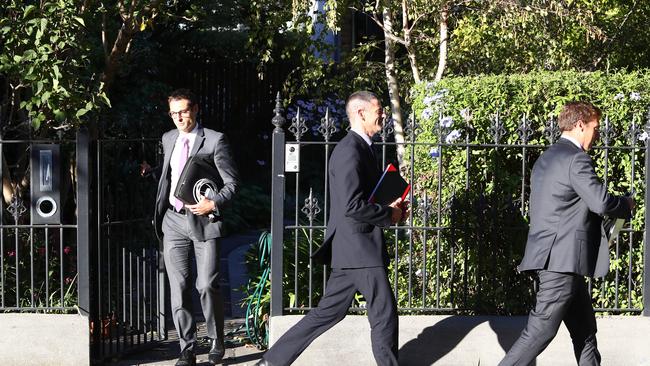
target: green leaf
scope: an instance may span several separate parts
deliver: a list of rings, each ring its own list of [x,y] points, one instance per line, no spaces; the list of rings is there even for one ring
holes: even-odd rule
[[[55,120],[59,122],[60,122],[64,121],[66,116],[64,112],[58,109],[56,109],[55,111],[54,109]]]
[[[84,108],[80,109],[76,112],[76,117],[78,118],[84,115],[88,112],[88,110]]]
[[[53,68],[54,73],[56,77],[57,78],[61,78],[62,76],[59,68],[58,65],[54,65],[52,68]]]
[[[74,17],[74,20],[81,24],[81,25],[85,27],[85,23],[83,19],[84,18],[78,17]]]
[[[51,96],[51,92],[47,91],[43,93],[40,100],[44,103],[46,103],[50,97]]]
[[[25,7],[23,14],[23,19],[27,18],[36,8],[36,6],[34,5],[27,5],[29,6]]]

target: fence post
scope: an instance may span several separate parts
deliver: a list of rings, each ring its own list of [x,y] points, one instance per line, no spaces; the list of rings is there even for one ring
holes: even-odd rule
[[[643,128],[646,136],[645,143],[645,195],[643,203],[645,211],[645,219],[643,233],[643,316],[650,316],[650,267],[650,249],[648,246],[648,232],[650,225],[650,217],[647,215],[650,214],[650,210],[648,210],[648,203],[650,203],[650,192],[648,192],[648,187],[650,184],[650,142],[648,140],[650,133],[650,108],[648,112],[645,126]]]
[[[285,181],[284,172],[285,134],[282,127],[286,121],[282,114],[283,111],[281,103],[280,93],[278,92],[276,99],[275,115],[271,121],[275,128],[272,135],[272,186],[271,209],[272,216],[271,231],[272,240],[271,259],[271,295],[270,316],[281,316],[283,312],[283,290],[282,286],[283,276],[283,242],[284,220],[284,203]]]
[[[93,275],[94,267],[92,262],[93,256],[93,246],[94,242],[92,220],[92,174],[93,176],[91,133],[86,127],[81,127],[77,133],[76,138],[76,146],[77,206],[77,259],[78,281],[78,304],[80,313],[87,317],[92,328],[91,353],[91,359],[97,354],[98,342],[101,331],[101,325],[98,320],[94,298],[92,280],[97,277]]]

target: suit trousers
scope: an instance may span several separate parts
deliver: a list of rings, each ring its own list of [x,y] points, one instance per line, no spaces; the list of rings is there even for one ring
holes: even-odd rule
[[[196,325],[193,315],[191,288],[190,284],[192,251],[196,260],[197,279],[195,285],[198,291],[209,337],[223,342],[224,328],[223,301],[218,281],[219,269],[219,239],[211,239],[204,241],[197,241],[184,215],[168,209],[164,217],[162,224],[165,266],[170,284],[172,317],[179,336],[181,352],[187,349],[194,349],[196,341]]]
[[[596,321],[590,296],[583,276],[569,273],[558,273],[540,269],[538,273],[539,279],[539,288],[536,298],[536,306],[530,313],[526,327],[499,365],[504,366],[516,365],[521,366],[528,366],[544,350],[556,335],[561,322],[564,322],[571,336],[576,360],[579,365],[600,365],[601,357],[597,349],[596,332]]]
[[[394,366],[398,365],[397,361],[398,333],[398,320],[396,310],[396,303],[388,281],[385,267],[371,267],[352,269],[333,269],[326,286],[325,292],[317,307],[313,309],[302,319],[282,336],[264,355],[264,359],[276,366],[288,365],[292,364],[313,340],[339,322],[345,317],[357,290],[363,295],[366,301],[368,319],[370,323],[372,349],[374,357],[378,365]]]

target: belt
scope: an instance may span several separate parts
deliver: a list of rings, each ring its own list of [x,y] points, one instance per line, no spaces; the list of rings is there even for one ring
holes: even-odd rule
[[[168,205],[168,210],[170,210],[177,213],[184,215],[186,214],[186,210],[185,208],[181,208],[180,211],[177,211],[174,206],[170,205]]]

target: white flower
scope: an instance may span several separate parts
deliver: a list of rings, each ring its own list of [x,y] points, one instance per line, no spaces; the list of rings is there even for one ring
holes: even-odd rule
[[[446,136],[445,141],[447,144],[451,144],[452,143],[460,137],[460,131],[455,129],[456,130],[453,130]]]
[[[625,98],[625,95],[623,93],[619,93],[615,95],[614,100],[621,100]]]
[[[466,121],[468,121],[472,119],[472,116],[470,111],[469,108],[464,108],[466,109],[462,109],[460,112],[461,117]]]
[[[433,111],[430,108],[426,108],[422,111],[421,118],[426,120],[430,119],[433,115]]]
[[[645,141],[650,137],[647,131],[643,131],[642,133],[638,135],[638,139],[641,141]]]
[[[422,277],[423,273],[421,269],[418,269],[415,274],[418,277]]]
[[[641,97],[640,93],[636,92],[631,92],[629,96],[631,100],[635,101],[639,101],[641,98]]]
[[[453,121],[452,117],[448,116],[444,116],[440,121],[440,126],[446,128],[452,127]]]

